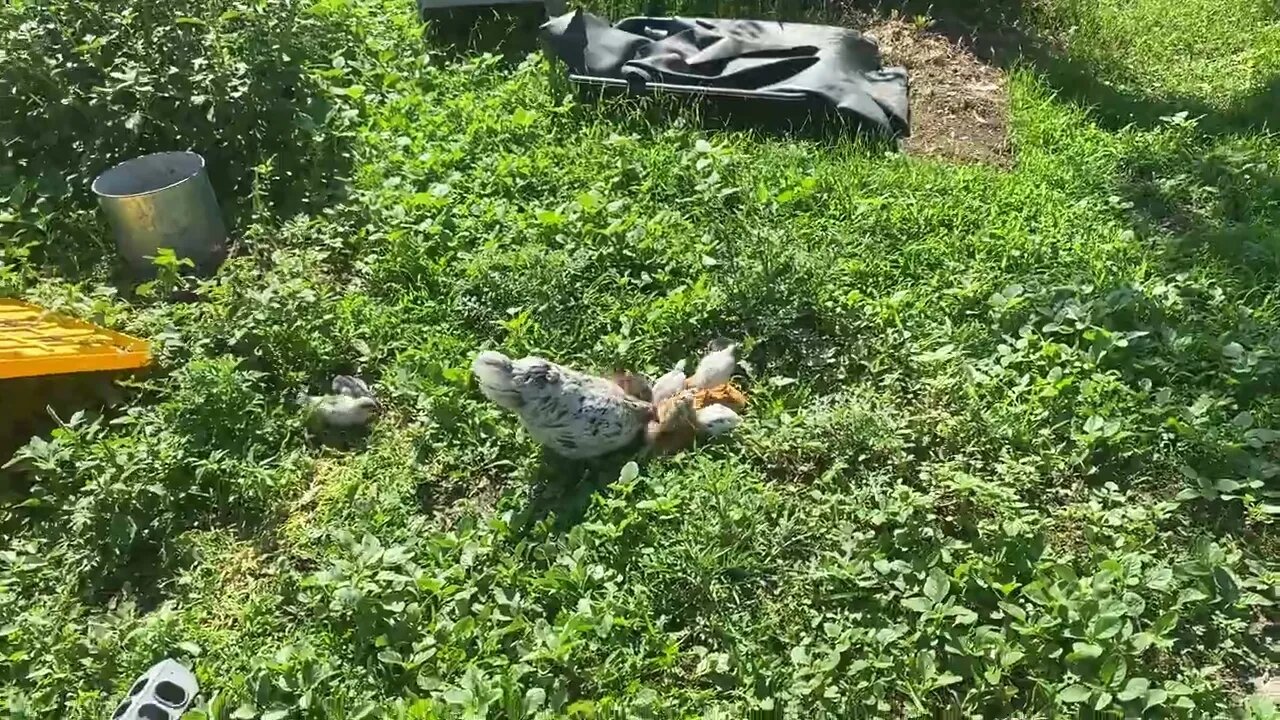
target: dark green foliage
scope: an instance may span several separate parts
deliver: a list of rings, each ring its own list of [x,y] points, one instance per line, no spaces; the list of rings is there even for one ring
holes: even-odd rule
[[[192,149],[206,157],[214,184],[230,211],[254,203],[269,203],[285,212],[325,205],[350,171],[348,120],[364,89],[344,80],[345,60],[356,65],[367,58],[342,56],[343,48],[355,49],[354,31],[345,25],[341,7],[297,2],[263,3],[193,0],[189,2],[27,2],[9,3],[0,18],[0,95],[7,103],[0,117],[0,134],[7,138],[0,160],[0,198],[8,198],[7,212],[59,237],[70,235],[71,241],[45,251],[49,262],[62,262],[69,253],[87,252],[91,261],[104,246],[105,230],[86,211],[94,206],[88,187],[98,173],[133,156],[162,149]]]

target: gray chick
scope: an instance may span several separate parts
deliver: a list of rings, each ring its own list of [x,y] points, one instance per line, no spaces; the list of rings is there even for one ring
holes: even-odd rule
[[[303,407],[308,424],[316,429],[332,429],[339,430],[360,428],[369,424],[381,411],[381,407],[368,386],[363,380],[352,376],[337,375],[332,382],[332,394],[317,396],[301,395],[299,400]]]

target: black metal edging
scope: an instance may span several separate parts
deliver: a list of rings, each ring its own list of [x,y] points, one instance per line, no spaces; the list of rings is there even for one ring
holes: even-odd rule
[[[808,103],[812,99],[805,93],[782,91],[749,90],[641,81],[637,76],[635,81],[623,78],[569,74],[570,81],[580,86],[589,86],[624,91],[629,94],[638,95],[666,94],[723,99],[754,100],[769,102]]]

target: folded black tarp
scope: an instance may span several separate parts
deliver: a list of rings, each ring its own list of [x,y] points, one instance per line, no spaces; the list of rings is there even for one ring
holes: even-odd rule
[[[579,10],[547,21],[542,28],[543,43],[578,76],[625,81],[633,90],[656,84],[709,92],[733,91],[738,95],[778,99],[818,99],[843,115],[893,135],[907,135],[909,128],[908,79],[904,68],[883,66],[876,41],[853,30],[830,26],[762,21],[691,18],[628,18],[612,26],[605,20]]]

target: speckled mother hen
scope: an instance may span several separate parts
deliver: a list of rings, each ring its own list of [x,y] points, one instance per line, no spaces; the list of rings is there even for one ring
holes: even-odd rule
[[[601,456],[624,448],[640,438],[652,413],[652,403],[628,394],[616,382],[575,371],[538,357],[527,357],[514,361],[499,352],[486,351],[479,354],[472,367],[482,393],[501,407],[514,411],[534,440],[566,458],[583,459]]]

